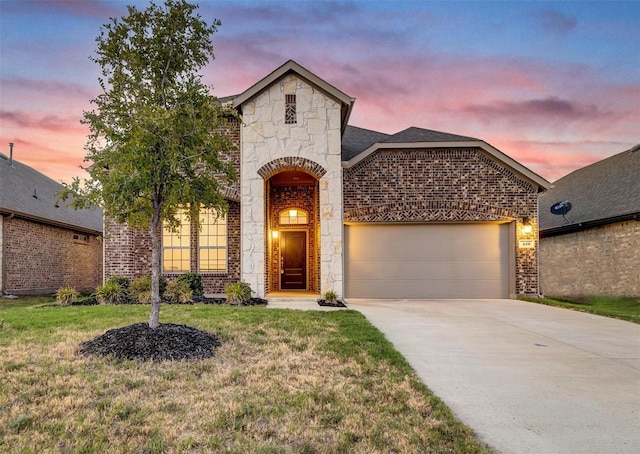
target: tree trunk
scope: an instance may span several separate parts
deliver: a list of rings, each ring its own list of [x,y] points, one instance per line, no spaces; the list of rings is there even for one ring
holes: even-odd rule
[[[152,266],[151,281],[151,309],[149,321],[149,325],[152,330],[159,326],[160,300],[159,281],[160,283],[160,270],[161,260],[160,262],[161,245],[159,229],[159,208],[153,215],[150,225],[150,232],[152,241],[151,262]]]

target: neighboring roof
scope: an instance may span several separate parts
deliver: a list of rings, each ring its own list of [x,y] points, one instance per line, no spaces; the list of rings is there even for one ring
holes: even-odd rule
[[[0,153],[0,213],[33,220],[76,230],[99,234],[103,232],[102,215],[102,209],[94,208],[86,210],[75,210],[71,208],[65,208],[66,203],[60,202],[56,208],[56,193],[61,190],[63,186],[34,169],[13,159],[11,163],[8,157]]]
[[[540,196],[539,204],[540,229],[542,234],[550,235],[579,230],[587,227],[621,221],[627,219],[640,219],[640,144],[630,149],[577,170],[556,181],[548,192]],[[564,219],[562,215],[555,215],[550,212],[550,207],[559,202],[569,201],[573,207]]]
[[[232,98],[234,108],[239,108],[244,103],[258,94],[289,73],[295,73],[311,85],[316,87],[341,104],[341,116],[342,132],[345,130],[355,99],[347,95],[343,92],[325,81],[291,59],[249,88],[242,93]]]
[[[348,168],[353,166],[375,152],[382,149],[450,148],[480,148],[494,158],[530,181],[541,191],[549,188],[551,184],[546,180],[494,147],[483,141],[475,138],[415,127],[411,127],[393,135],[389,135],[359,128],[354,128],[358,131],[352,131],[352,127],[348,127],[345,133],[342,146],[342,153],[343,167]]]

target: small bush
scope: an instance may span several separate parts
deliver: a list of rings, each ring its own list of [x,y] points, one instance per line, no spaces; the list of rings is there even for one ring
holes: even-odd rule
[[[203,296],[204,292],[203,280],[201,275],[197,273],[184,273],[179,276],[176,280],[180,282],[186,282],[192,292],[193,296]]]
[[[100,304],[125,304],[130,303],[127,288],[121,284],[118,280],[111,278],[102,285],[97,287],[96,292],[96,298]]]
[[[126,290],[128,290],[130,285],[130,279],[126,277],[120,276],[112,276],[106,281],[109,282],[114,282],[116,283]]]
[[[193,301],[193,292],[190,287],[187,281],[178,279],[169,283],[164,293],[163,300],[170,304],[184,304]]]
[[[225,289],[226,297],[229,304],[237,305],[242,304],[246,304],[250,302],[252,293],[252,290],[249,284],[241,281],[236,283],[228,284]]]
[[[133,280],[129,287],[131,295],[135,302],[146,304],[150,303],[151,299],[151,275],[147,275]],[[159,285],[160,295],[161,299],[166,289],[168,284],[166,279],[161,275]]]
[[[72,304],[77,299],[79,295],[75,288],[71,287],[65,287],[59,289],[56,294],[56,301],[59,305],[64,306],[68,306]]]
[[[331,303],[332,303],[336,302],[338,298],[336,292],[332,290],[328,290],[330,291],[325,292],[324,297],[325,301]]]

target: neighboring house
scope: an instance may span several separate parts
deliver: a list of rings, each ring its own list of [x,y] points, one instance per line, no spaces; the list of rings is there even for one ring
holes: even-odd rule
[[[551,296],[608,295],[640,296],[640,144],[628,150],[575,171],[555,182],[552,189],[540,197],[540,250],[541,292]],[[550,208],[555,204],[569,201],[571,209],[565,216],[552,214]]]
[[[5,294],[43,294],[55,292],[60,288],[70,286],[80,291],[93,291],[102,281],[102,241],[98,239],[102,234],[102,213],[100,209],[80,210],[66,209],[63,203],[56,204],[56,194],[63,186],[39,172],[15,160],[12,155],[8,157],[0,153],[0,290]]]
[[[283,291],[305,291],[318,294],[334,289],[339,296],[377,298],[504,298],[538,291],[537,250],[537,197],[550,183],[480,139],[415,128],[390,135],[347,125],[355,100],[291,60],[239,95],[221,99],[239,111],[243,123],[237,123],[233,132],[239,151],[233,158],[239,170],[239,182],[226,194],[230,207],[226,219],[214,223],[202,212],[202,229],[185,221],[180,234],[163,233],[162,269],[169,279],[186,270],[203,274],[207,293],[221,293],[228,282],[245,280],[260,297]],[[149,237],[142,232],[109,222],[105,247],[105,274],[133,277],[150,273]]]

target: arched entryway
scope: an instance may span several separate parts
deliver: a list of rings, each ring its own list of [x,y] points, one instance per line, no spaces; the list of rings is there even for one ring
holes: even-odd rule
[[[318,179],[310,173],[301,169],[288,169],[274,174],[266,180],[267,246],[267,292],[288,291],[301,291],[320,292],[320,266],[319,189]]]

